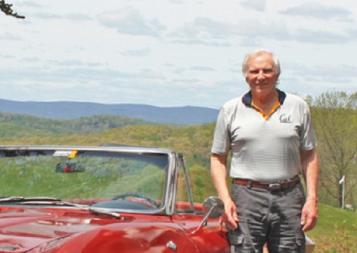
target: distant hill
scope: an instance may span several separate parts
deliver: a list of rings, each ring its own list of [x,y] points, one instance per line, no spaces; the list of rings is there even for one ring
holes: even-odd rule
[[[41,134],[58,134],[100,132],[101,131],[113,128],[117,128],[132,125],[146,124],[148,123],[140,119],[134,119],[126,117],[109,115],[99,115],[88,117],[81,117],[78,119],[64,120],[66,119],[50,119],[20,114],[10,113],[0,113],[0,137],[7,138],[12,137],[12,138],[16,137],[33,136]]]
[[[56,119],[74,119],[82,117],[86,117],[96,115],[114,115],[140,119],[149,122],[165,124],[199,124],[215,122],[218,110],[210,108],[189,106],[179,107],[161,107],[138,104],[105,104],[85,102],[23,102],[0,99],[0,112],[15,113],[25,114],[40,117]]]

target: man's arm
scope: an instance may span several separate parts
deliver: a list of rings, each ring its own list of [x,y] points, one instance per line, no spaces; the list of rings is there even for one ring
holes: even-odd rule
[[[217,192],[219,197],[224,203],[226,220],[228,228],[235,229],[238,225],[238,219],[237,210],[235,205],[230,196],[226,180],[227,174],[226,162],[227,158],[226,155],[211,154],[211,174],[212,180]]]
[[[311,150],[301,150],[301,161],[303,169],[306,182],[307,192],[306,201],[303,208],[302,212],[301,223],[303,227],[303,231],[307,231],[313,229],[316,224],[318,215],[318,210],[317,206],[318,200],[318,183],[320,170],[319,167],[319,161],[317,153],[315,149]]]

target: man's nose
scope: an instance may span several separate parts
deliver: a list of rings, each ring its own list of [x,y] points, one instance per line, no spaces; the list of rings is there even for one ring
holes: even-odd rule
[[[257,75],[257,78],[260,79],[264,79],[265,77],[263,70],[260,70]]]

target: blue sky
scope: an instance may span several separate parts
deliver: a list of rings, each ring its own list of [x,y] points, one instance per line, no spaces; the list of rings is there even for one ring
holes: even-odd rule
[[[247,87],[241,74],[241,62],[246,53],[259,48],[269,49],[279,57],[282,67],[282,73],[279,85],[281,89],[304,96],[309,95],[316,96],[326,91],[336,91],[357,92],[357,2],[350,0],[318,0],[314,1],[284,0],[224,0],[109,0],[103,1],[81,0],[70,1],[28,0],[8,0],[17,13],[27,16],[24,21],[0,14],[0,98],[24,101],[84,101],[104,103],[137,103],[161,106],[178,106],[191,105],[218,108],[226,101],[246,91]]]

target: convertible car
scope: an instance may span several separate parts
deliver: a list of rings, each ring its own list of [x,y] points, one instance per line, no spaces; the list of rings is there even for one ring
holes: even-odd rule
[[[193,253],[216,253],[229,252],[226,234],[222,229],[219,220],[223,207],[222,202],[214,197],[209,197],[204,203],[198,204],[193,202],[188,172],[184,165],[182,156],[170,150],[164,149],[120,146],[86,147],[22,146],[2,146],[0,152],[0,253],[16,253],[25,252],[36,253],[42,252],[51,253],[137,253],[141,252],[152,253],[176,252]]]
[[[194,203],[191,191],[189,175],[181,155],[167,149],[121,146],[85,147],[39,146],[2,146],[0,150],[0,253],[122,253],[226,253],[231,252],[225,230],[221,225],[220,218],[224,208],[222,203],[217,197],[209,197],[202,203]],[[311,252],[312,248],[309,244],[307,252]]]

